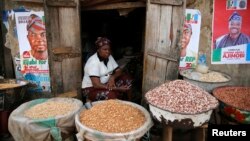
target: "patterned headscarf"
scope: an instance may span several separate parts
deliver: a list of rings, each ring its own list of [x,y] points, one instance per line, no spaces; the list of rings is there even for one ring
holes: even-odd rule
[[[108,38],[104,37],[98,37],[96,41],[95,42],[96,48],[98,49],[103,46],[108,45],[110,46],[111,44],[111,42]]]
[[[31,14],[29,17],[27,25],[27,27],[26,27],[28,31],[43,30],[45,30],[45,25],[41,18],[38,16],[34,14]]]

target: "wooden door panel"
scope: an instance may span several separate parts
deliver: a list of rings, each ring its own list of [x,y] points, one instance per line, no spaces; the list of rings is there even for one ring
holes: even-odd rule
[[[148,55],[147,58],[147,68],[149,68],[145,70],[145,72],[147,75],[145,76],[146,80],[144,80],[148,83],[145,83],[145,91],[147,91],[153,88],[159,84],[160,84],[165,82],[165,77],[162,77],[162,73],[165,73],[167,68],[168,63],[165,59],[159,58],[152,56]]]
[[[148,0],[147,3],[145,38],[144,56],[143,83],[142,90],[144,95],[148,90],[156,87],[165,82],[169,80],[173,80],[178,78],[178,73],[180,45],[181,31],[183,25],[185,13],[185,1],[169,1],[157,0],[159,1],[153,0],[155,1]]]
[[[55,95],[71,91],[76,91],[80,94],[82,74],[81,53],[80,19],[79,0],[64,1],[50,0],[45,0],[44,2],[46,21],[46,26],[47,32],[49,53],[50,61],[50,67],[52,91]]]

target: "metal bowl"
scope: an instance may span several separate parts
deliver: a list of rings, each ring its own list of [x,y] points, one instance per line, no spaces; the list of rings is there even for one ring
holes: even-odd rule
[[[250,87],[232,86],[227,86],[223,87],[219,87],[214,90],[213,91],[213,95],[219,100],[220,104],[219,103],[219,108],[221,112],[222,113],[233,120],[239,123],[246,124],[250,124],[250,104],[247,103],[247,101],[244,102],[243,100],[240,101],[241,104],[248,104],[249,107],[248,109],[243,109],[243,108],[228,102],[226,102],[226,100],[219,97],[220,94],[225,94],[229,95],[232,94],[236,94],[239,99],[245,99],[245,97],[250,97]],[[241,95],[238,94],[241,92],[245,93],[244,97]],[[229,97],[231,98],[229,99],[234,100],[232,96]]]
[[[151,113],[156,120],[167,125],[177,128],[194,128],[199,127],[203,125],[209,121],[212,113],[213,111],[213,109],[200,113],[192,114],[188,114],[176,113],[161,109],[153,105],[149,104],[149,108]]]
[[[29,82],[24,80],[10,79],[0,79],[0,95],[2,95],[3,102],[2,102],[3,104],[0,103],[0,109],[5,110],[12,110],[19,106],[22,101],[24,95],[26,91],[26,87],[24,86],[27,86]],[[15,84],[13,85],[9,85],[10,84]],[[8,86],[6,87],[7,84]]]
[[[0,79],[0,87],[0,91],[5,90],[19,88],[27,85],[29,82],[25,80],[10,79]],[[1,87],[1,85],[5,85],[3,84],[17,84],[12,86],[6,87]]]
[[[231,76],[230,76],[227,74],[221,72],[215,71],[211,71],[210,69],[208,73],[211,72],[217,72],[219,73],[226,78],[227,78],[227,81],[219,82],[208,82],[199,80],[198,75],[195,79],[195,77],[191,77],[191,73],[195,72],[195,70],[193,69],[186,69],[188,70],[184,70],[180,71],[180,74],[183,78],[183,80],[187,81],[201,88],[210,93],[212,93],[212,91],[216,88],[221,86],[225,86],[228,85],[231,80]]]
[[[23,102],[23,98],[22,98],[25,93],[26,89],[25,86],[29,83],[28,81],[12,79],[4,79],[0,78],[0,119],[3,119],[1,120],[0,121],[1,128],[0,130],[0,134],[6,134],[6,136],[9,132],[8,131],[8,119],[11,112]],[[18,84],[16,85],[8,85],[8,87],[6,87],[6,84]]]

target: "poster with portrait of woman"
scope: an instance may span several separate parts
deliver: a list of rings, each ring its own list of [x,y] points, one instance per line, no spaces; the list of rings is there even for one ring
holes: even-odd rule
[[[211,57],[211,64],[243,64],[250,63],[250,27],[249,29],[250,21],[250,4],[248,0],[214,0],[213,24],[212,36]]]
[[[44,15],[44,11],[26,11],[24,12],[15,12],[15,16],[17,32],[18,42],[19,46],[20,58],[21,73],[23,74],[23,78],[36,85],[37,87],[33,87],[33,91],[38,92],[49,92],[51,91],[50,86],[50,78],[49,74],[48,55],[47,46],[46,33]]]

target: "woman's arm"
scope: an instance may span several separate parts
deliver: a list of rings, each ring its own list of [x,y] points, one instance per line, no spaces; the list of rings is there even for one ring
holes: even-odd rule
[[[116,68],[110,77],[107,84],[108,88],[110,89],[117,86],[115,86],[115,82],[116,78],[117,78],[122,74],[122,70],[119,68],[117,68],[117,70]]]
[[[120,76],[122,74],[122,70],[118,67],[119,68],[115,69],[110,78],[114,79],[114,80]]]
[[[95,76],[91,76],[90,78],[92,82],[94,88],[103,89],[107,89],[108,88],[107,85],[103,84],[100,82],[100,78]]]

